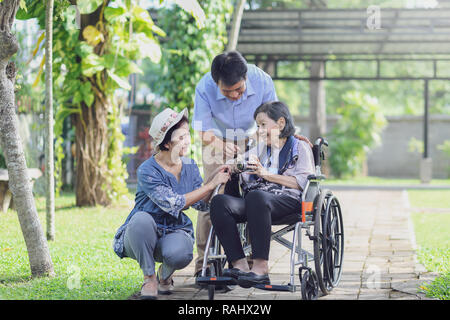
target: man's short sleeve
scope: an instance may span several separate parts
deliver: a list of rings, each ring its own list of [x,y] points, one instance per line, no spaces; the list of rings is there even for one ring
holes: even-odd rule
[[[278,99],[276,93],[274,84],[272,78],[268,75],[266,75],[264,86],[264,94],[262,103],[274,101],[278,101]]]
[[[205,131],[213,129],[213,123],[211,107],[209,102],[207,99],[205,92],[201,88],[200,84],[196,86],[195,94],[194,107],[194,111],[191,124],[192,128],[197,131]]]

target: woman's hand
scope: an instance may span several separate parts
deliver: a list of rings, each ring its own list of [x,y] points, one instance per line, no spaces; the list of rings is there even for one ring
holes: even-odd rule
[[[213,175],[215,175],[220,172],[231,172],[231,165],[225,164],[220,166],[214,171]]]
[[[247,171],[247,173],[251,174],[255,174],[263,178],[264,178],[271,174],[266,168],[264,168],[257,157],[251,157],[248,162],[247,165],[248,168],[252,170],[253,171]]]
[[[224,184],[230,179],[230,172],[229,168],[222,168],[212,179],[210,182],[211,185],[214,189],[217,185]]]
[[[247,165],[249,169],[253,169],[255,171],[247,171],[247,173],[252,174],[256,174],[261,177],[270,182],[276,183],[290,188],[296,189],[300,189],[297,182],[296,178],[292,176],[287,176],[276,174],[270,172],[265,168],[262,165],[259,160],[260,159],[255,158],[251,160],[250,159]]]

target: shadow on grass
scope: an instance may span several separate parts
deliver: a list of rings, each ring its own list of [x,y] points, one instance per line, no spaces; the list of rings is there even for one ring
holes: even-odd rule
[[[0,284],[7,285],[12,284],[25,283],[30,281],[34,279],[30,276],[18,275],[13,275],[7,276],[1,275],[0,278]]]

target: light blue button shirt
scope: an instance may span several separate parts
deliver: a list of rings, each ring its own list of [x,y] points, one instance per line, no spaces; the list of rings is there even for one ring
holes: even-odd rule
[[[235,137],[239,140],[246,137],[246,132],[254,127],[255,123],[253,116],[255,109],[264,103],[277,100],[276,94],[273,82],[270,76],[258,67],[252,64],[248,64],[246,85],[246,89],[239,100],[233,101],[225,97],[222,93],[209,72],[200,80],[196,88],[194,107],[194,112],[191,125],[195,131],[207,131],[212,130],[216,136],[222,137],[226,137],[232,140]]]

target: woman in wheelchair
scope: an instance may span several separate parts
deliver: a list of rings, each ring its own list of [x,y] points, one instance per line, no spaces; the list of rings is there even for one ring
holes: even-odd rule
[[[271,237],[271,225],[293,216],[300,215],[301,201],[301,193],[306,185],[308,175],[314,174],[314,163],[312,151],[308,142],[297,139],[294,135],[295,131],[293,120],[287,107],[284,103],[276,101],[263,104],[255,110],[254,116],[258,128],[257,132],[258,140],[257,146],[248,152],[249,158],[245,170],[240,173],[244,198],[239,195],[223,194],[216,195],[211,201],[210,214],[213,226],[227,257],[232,267],[224,270],[223,276],[230,277],[236,280],[239,285],[247,288],[257,284],[270,284],[268,263]],[[252,250],[253,265],[250,269],[241,244],[240,238],[236,224],[247,221]]]

